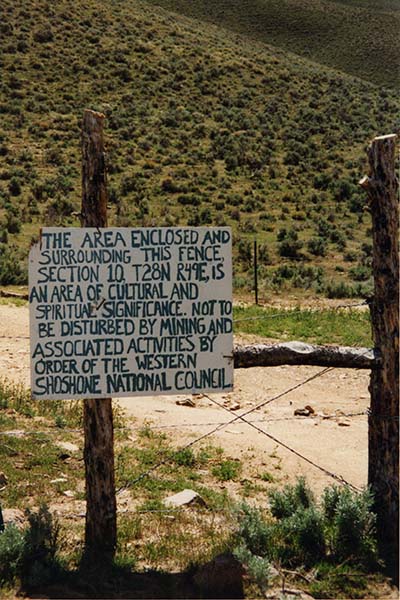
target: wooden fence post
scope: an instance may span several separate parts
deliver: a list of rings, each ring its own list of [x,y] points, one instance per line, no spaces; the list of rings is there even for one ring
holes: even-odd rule
[[[84,451],[86,486],[85,558],[101,560],[113,560],[116,544],[116,504],[114,470],[113,416],[111,398],[84,400]],[[82,227],[94,227],[98,228],[107,226],[107,195],[105,161],[103,137],[103,123],[104,115],[85,109],[82,127],[82,194],[81,223]]]
[[[258,305],[258,255],[257,240],[254,240],[254,282],[255,300],[255,304]]]
[[[369,175],[363,178],[360,185],[367,191],[372,218],[373,234],[373,259],[374,295],[371,311],[374,344],[380,355],[381,362],[379,368],[372,369],[370,385],[371,400],[369,420],[369,439],[368,482],[374,493],[375,499],[375,508],[378,518],[378,538],[391,574],[398,582],[399,540],[399,518],[398,501],[399,479],[399,280],[398,235],[399,214],[398,209],[398,191],[395,169],[396,135],[388,135],[375,138],[368,151],[369,165]]]

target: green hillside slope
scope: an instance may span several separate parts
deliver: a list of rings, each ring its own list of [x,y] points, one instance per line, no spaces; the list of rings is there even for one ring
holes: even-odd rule
[[[155,4],[174,11],[219,25],[263,42],[281,47],[321,63],[362,78],[376,84],[395,88],[400,85],[400,0],[196,0],[150,0]]]
[[[148,225],[230,225],[234,228],[235,289],[251,287],[251,251],[254,238],[260,242],[260,281],[265,287],[261,297],[286,288],[342,296],[364,293],[370,274],[370,223],[357,182],[365,169],[365,146],[374,135],[393,132],[399,108],[395,94],[263,45],[162,10],[143,2],[88,0],[84,6],[64,0],[51,3],[31,0],[3,0],[1,11],[0,158],[0,283],[7,284],[25,279],[20,264],[25,264],[29,244],[43,225],[77,225],[80,200],[80,121],[84,107],[95,108],[105,112],[110,186],[110,224],[119,226]]]

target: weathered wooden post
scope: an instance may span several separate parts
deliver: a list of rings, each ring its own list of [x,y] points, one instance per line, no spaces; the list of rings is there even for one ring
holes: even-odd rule
[[[257,257],[258,251],[257,244],[257,240],[254,240],[254,280],[255,300],[255,304],[258,305],[258,255]]]
[[[85,558],[110,561],[114,556],[116,544],[116,504],[114,470],[113,416],[111,398],[84,400],[84,433],[85,437],[84,452],[86,484],[86,497]],[[107,226],[107,196],[105,158],[103,136],[103,125],[104,115],[86,109],[83,116],[82,135],[82,192],[81,223],[82,227],[94,227],[98,228]]]
[[[371,401],[369,420],[369,443],[368,482],[374,492],[375,500],[375,507],[378,517],[378,537],[392,575],[398,582],[399,542],[399,518],[398,501],[399,479],[399,282],[398,235],[399,216],[398,207],[398,184],[395,174],[396,135],[388,135],[375,138],[368,151],[369,165],[369,173],[359,184],[367,191],[372,218],[373,232],[373,257],[374,297],[371,306],[371,314],[374,344],[380,354],[381,364],[371,371],[370,391]]]

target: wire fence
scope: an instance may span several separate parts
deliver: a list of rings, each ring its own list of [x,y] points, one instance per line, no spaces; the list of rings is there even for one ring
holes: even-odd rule
[[[311,310],[304,308],[300,308],[296,309],[283,309],[279,312],[275,313],[242,318],[233,320],[233,324],[248,321],[253,321],[278,318],[285,318],[285,316],[291,316],[294,314],[299,314],[304,313],[305,310]],[[364,300],[363,302],[359,302],[350,304],[340,304],[330,308],[330,310],[349,309],[358,307],[367,306],[371,304],[371,300]],[[317,313],[319,309],[310,309],[314,312]],[[260,306],[261,310],[264,307]]]
[[[274,313],[241,318],[237,319],[233,319],[233,324],[249,321],[265,320],[279,318],[285,318],[286,316],[290,316],[294,314],[300,314],[307,310],[311,310],[316,313],[321,309],[309,309],[302,307],[304,308],[288,309],[282,309],[278,312]],[[330,310],[349,309],[365,306],[369,306],[372,302],[371,300],[363,300],[365,301],[350,304],[346,303],[337,305],[333,307],[329,307]],[[0,339],[30,339],[30,336],[1,335],[0,334]],[[260,310],[265,310],[265,306],[259,306]]]
[[[318,469],[326,475],[334,479],[340,483],[346,485],[355,491],[361,491],[360,489],[349,482],[345,480],[343,476],[336,474],[315,462],[276,437],[262,429],[253,422],[247,420],[241,415],[239,415],[240,420],[253,428],[257,431],[298,457],[309,464]],[[221,408],[228,410],[224,405],[211,398],[207,395],[204,395]],[[324,374],[325,371],[320,373],[320,375]]]
[[[360,490],[340,475],[333,472],[304,455],[275,436],[261,428],[257,423],[266,422],[273,422],[275,419],[250,420],[246,417],[294,391],[334,370],[335,367],[326,367],[309,377],[251,408],[227,421],[219,422],[209,431],[194,439],[178,449],[179,452],[188,449],[204,440],[224,428],[239,423],[243,423],[251,427],[286,450],[325,474],[339,483],[347,486],[356,491]],[[117,494],[135,485],[161,467],[171,461],[169,457],[157,462],[131,481],[127,482],[117,490]],[[234,323],[275,318],[285,317],[285,310],[279,312],[240,319],[234,319]],[[370,304],[370,299],[362,302],[336,305],[335,309],[349,309]],[[207,394],[201,394],[215,405],[231,414],[231,410],[226,406]],[[359,413],[348,413],[348,416],[359,416],[368,414],[369,419],[377,416],[364,411]],[[0,338],[15,339],[29,339],[29,336],[4,336]],[[301,308],[287,312],[291,314],[303,312],[305,310]],[[62,431],[81,432],[83,429],[69,429],[63,428]],[[50,433],[48,432],[33,431],[29,434]],[[283,417],[278,420],[290,420],[294,417]],[[333,418],[339,415],[331,415],[326,418]],[[380,415],[381,419],[386,417]]]
[[[330,420],[363,416],[373,416],[368,409],[363,411],[346,413],[342,412],[329,414],[323,413],[315,413],[308,416],[298,415],[292,416],[264,418],[251,420],[249,423],[272,423],[289,421],[314,420],[320,419],[325,420]],[[229,425],[229,422],[221,421],[200,422],[183,423],[174,423],[161,425],[159,424],[121,427],[114,427],[114,431],[127,431],[131,432],[142,431],[145,426],[148,431],[153,431],[188,428],[199,428],[204,427]],[[39,430],[8,430],[0,431],[0,436],[13,437],[32,435],[60,435],[60,433],[77,433],[82,434],[83,427],[77,428],[57,427],[55,426],[51,428]],[[390,418],[378,414],[375,418]],[[232,409],[228,408],[230,414],[232,414]]]
[[[334,370],[334,367],[326,367],[315,374],[307,378],[301,382],[292,386],[246,411],[236,416],[229,421],[220,423],[211,430],[189,442],[177,450],[180,452],[188,449],[224,428],[239,422],[243,422],[255,429],[262,434],[312,466],[319,470],[339,483],[347,486],[355,491],[360,491],[360,489],[349,482],[342,476],[331,471],[302,454],[284,442],[259,427],[252,421],[246,420],[246,416],[263,407],[302,387],[308,383]],[[150,475],[156,470],[170,462],[170,457],[161,460],[142,473],[131,481],[127,482],[117,490],[117,494],[139,483],[141,480]],[[230,409],[207,394],[201,394],[216,405],[230,413]]]

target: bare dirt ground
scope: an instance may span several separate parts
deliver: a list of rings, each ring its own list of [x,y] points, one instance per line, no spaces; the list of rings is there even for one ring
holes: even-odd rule
[[[338,475],[356,487],[364,486],[367,481],[367,415],[343,416],[348,414],[365,412],[369,404],[368,384],[370,372],[340,369],[334,369],[249,415],[247,419],[254,421],[258,427],[328,471]],[[235,371],[234,392],[227,395],[215,394],[211,397],[231,408],[237,403],[241,408],[228,411],[216,406],[205,396],[193,396],[195,407],[175,404],[188,396],[160,396],[143,398],[121,399],[119,403],[133,419],[133,428],[146,422],[154,426],[162,428],[171,435],[178,447],[214,429],[219,423],[227,423],[237,416],[321,371],[322,367],[285,367],[241,369]],[[236,421],[213,434],[208,441],[223,448],[225,455],[241,459],[243,463],[243,478],[252,478],[268,472],[279,482],[292,481],[299,475],[305,475],[317,495],[325,486],[334,482],[333,478],[250,426]],[[28,308],[0,304],[0,375],[29,386],[29,329]],[[294,416],[294,410],[310,405],[315,412],[310,417]],[[254,336],[242,336],[239,343],[255,342]],[[225,487],[235,495],[239,489],[228,482]]]

